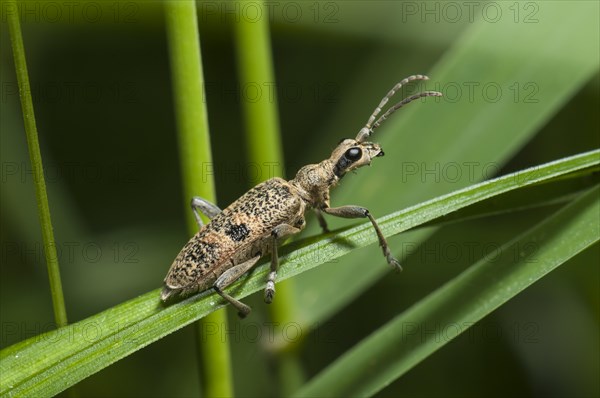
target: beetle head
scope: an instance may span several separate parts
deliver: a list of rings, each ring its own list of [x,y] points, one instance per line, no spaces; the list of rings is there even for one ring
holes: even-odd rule
[[[360,142],[354,139],[343,139],[334,150],[330,158],[334,166],[333,172],[339,179],[348,172],[366,165],[370,165],[372,159],[376,157],[384,156],[384,153],[379,145],[379,144],[368,142]]]

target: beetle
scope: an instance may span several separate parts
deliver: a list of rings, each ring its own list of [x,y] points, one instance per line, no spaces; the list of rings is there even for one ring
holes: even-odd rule
[[[398,82],[380,102],[354,139],[343,139],[332,152],[329,158],[317,164],[310,164],[301,168],[293,179],[288,181],[278,177],[272,178],[255,186],[223,210],[208,201],[198,197],[192,198],[191,205],[199,230],[180,251],[171,266],[164,281],[161,299],[167,301],[174,296],[200,292],[213,288],[218,294],[235,307],[242,318],[250,314],[251,308],[223,291],[254,266],[261,257],[270,254],[271,260],[264,296],[266,302],[271,303],[275,293],[275,283],[278,266],[278,243],[290,236],[299,232],[305,227],[305,211],[313,209],[323,230],[328,231],[323,214],[345,218],[368,218],[374,229],[387,262],[397,270],[402,269],[398,261],[392,256],[386,240],[373,216],[367,208],[351,205],[336,207],[330,207],[330,190],[349,172],[371,163],[374,158],[384,156],[384,152],[378,144],[367,141],[373,132],[394,112],[417,98],[443,95],[436,91],[425,91],[410,96],[390,107],[382,116],[376,118],[390,99],[403,86],[416,80],[429,80],[425,75],[413,75]],[[211,219],[207,225],[203,225],[199,211]]]

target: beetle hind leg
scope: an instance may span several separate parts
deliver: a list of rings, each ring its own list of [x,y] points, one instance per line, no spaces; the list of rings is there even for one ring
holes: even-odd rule
[[[260,254],[242,263],[236,265],[226,271],[218,277],[213,286],[216,292],[238,310],[238,315],[242,318],[246,317],[251,312],[251,308],[223,291],[227,287],[236,281],[241,276],[250,270],[257,262],[260,258]]]
[[[220,289],[219,287],[215,285],[214,288],[218,294],[232,305],[238,310],[238,315],[240,318],[244,318],[251,312],[251,308],[249,306],[234,298]]]

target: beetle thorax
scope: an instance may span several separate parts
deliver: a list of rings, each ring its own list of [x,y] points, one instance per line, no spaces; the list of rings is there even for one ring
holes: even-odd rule
[[[296,176],[290,183],[297,188],[300,194],[307,203],[313,207],[329,206],[329,189],[335,185],[345,174],[358,168],[370,164],[373,158],[383,156],[383,152],[378,144],[367,142],[361,142],[351,139],[346,139],[341,141],[333,151],[329,158],[317,164],[313,164],[302,167],[298,172]]]
[[[321,207],[320,205],[329,201],[329,189],[340,179],[334,175],[332,160],[328,159],[318,164],[311,164],[303,167],[297,172],[296,177],[289,182],[298,189],[300,195],[306,203],[312,207]]]

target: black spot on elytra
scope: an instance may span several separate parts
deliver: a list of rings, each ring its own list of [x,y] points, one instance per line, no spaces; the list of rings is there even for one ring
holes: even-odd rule
[[[225,234],[229,236],[233,241],[239,242],[244,240],[250,235],[250,231],[246,224],[242,223],[238,225],[230,224],[225,228]]]

